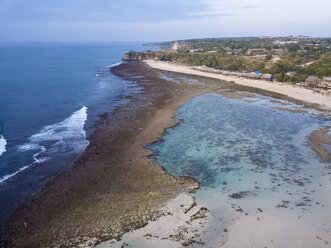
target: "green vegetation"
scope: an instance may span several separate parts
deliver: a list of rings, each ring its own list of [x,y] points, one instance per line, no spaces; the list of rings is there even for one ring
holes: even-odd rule
[[[266,61],[270,61],[273,57],[271,54],[267,54],[265,58]]]
[[[163,61],[170,61],[189,65],[200,66],[205,66],[221,70],[247,72],[258,71],[271,74],[279,81],[289,81],[294,83],[304,81],[308,76],[312,75],[320,77],[327,76],[331,76],[331,38],[325,38],[321,39],[313,38],[295,38],[291,37],[281,38],[252,38],[202,39],[198,39],[177,41],[177,50],[170,49],[176,42],[166,42],[154,44],[164,48],[163,51],[139,53],[131,51],[127,54],[129,58],[157,59]]]

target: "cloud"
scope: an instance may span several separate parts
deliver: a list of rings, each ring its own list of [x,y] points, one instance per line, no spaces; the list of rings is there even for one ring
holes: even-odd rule
[[[194,12],[188,13],[188,15],[193,17],[208,16],[234,16],[242,14],[247,14],[250,12],[249,10],[257,8],[257,6],[251,5],[247,5],[247,1],[244,2],[239,0],[217,0],[219,1],[211,0],[200,0],[200,4],[204,7],[198,11]],[[255,0],[249,0],[249,4],[255,3],[257,1]]]
[[[59,0],[55,1],[45,0],[0,0],[0,40],[82,41],[103,40],[172,40],[189,38],[243,36],[303,34],[318,36],[331,36],[331,21],[330,17],[331,1],[327,0],[273,0],[182,0],[162,0],[158,1],[150,0],[92,0]]]
[[[202,11],[200,12],[193,12],[188,14],[188,15],[195,16],[209,16],[213,15],[222,16],[230,16],[235,14],[230,13],[226,13],[223,11]]]
[[[216,10],[209,10],[196,12],[188,13],[188,15],[193,16],[212,16],[216,15],[219,16],[223,16],[236,15],[238,12],[238,10],[243,10],[247,11],[249,9],[253,9],[257,7],[251,6],[242,6],[244,7],[228,8],[223,8],[220,10],[214,9]],[[210,9],[212,8],[208,8],[206,9]]]

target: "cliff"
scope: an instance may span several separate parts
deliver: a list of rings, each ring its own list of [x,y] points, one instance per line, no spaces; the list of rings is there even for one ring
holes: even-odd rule
[[[139,52],[131,51],[129,52],[124,54],[123,58],[121,59],[124,61],[140,61],[148,59],[153,59],[155,58],[155,54],[152,52]]]

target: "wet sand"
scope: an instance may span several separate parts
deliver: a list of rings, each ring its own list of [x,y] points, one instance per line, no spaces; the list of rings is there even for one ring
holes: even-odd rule
[[[17,247],[76,247],[83,244],[87,247],[91,247],[100,242],[121,237],[125,232],[142,227],[151,221],[165,214],[160,209],[173,199],[182,193],[187,193],[198,187],[198,184],[188,177],[175,178],[169,175],[149,157],[153,153],[143,146],[159,141],[167,128],[177,125],[180,121],[173,118],[177,108],[186,101],[201,94],[216,92],[220,92],[226,89],[254,92],[287,100],[291,99],[282,95],[218,80],[195,76],[190,76],[204,82],[204,84],[192,84],[178,83],[160,78],[157,70],[151,68],[141,63],[125,64],[112,68],[112,72],[123,79],[135,81],[142,87],[141,92],[132,97],[129,104],[101,116],[95,132],[91,136],[89,146],[71,170],[50,180],[40,193],[17,209],[5,224],[3,235],[6,239],[12,240]]]

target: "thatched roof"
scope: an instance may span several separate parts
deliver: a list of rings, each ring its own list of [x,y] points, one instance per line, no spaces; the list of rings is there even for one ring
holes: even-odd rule
[[[315,76],[310,76],[304,81],[311,83],[317,83],[321,82],[321,79],[319,77]]]

